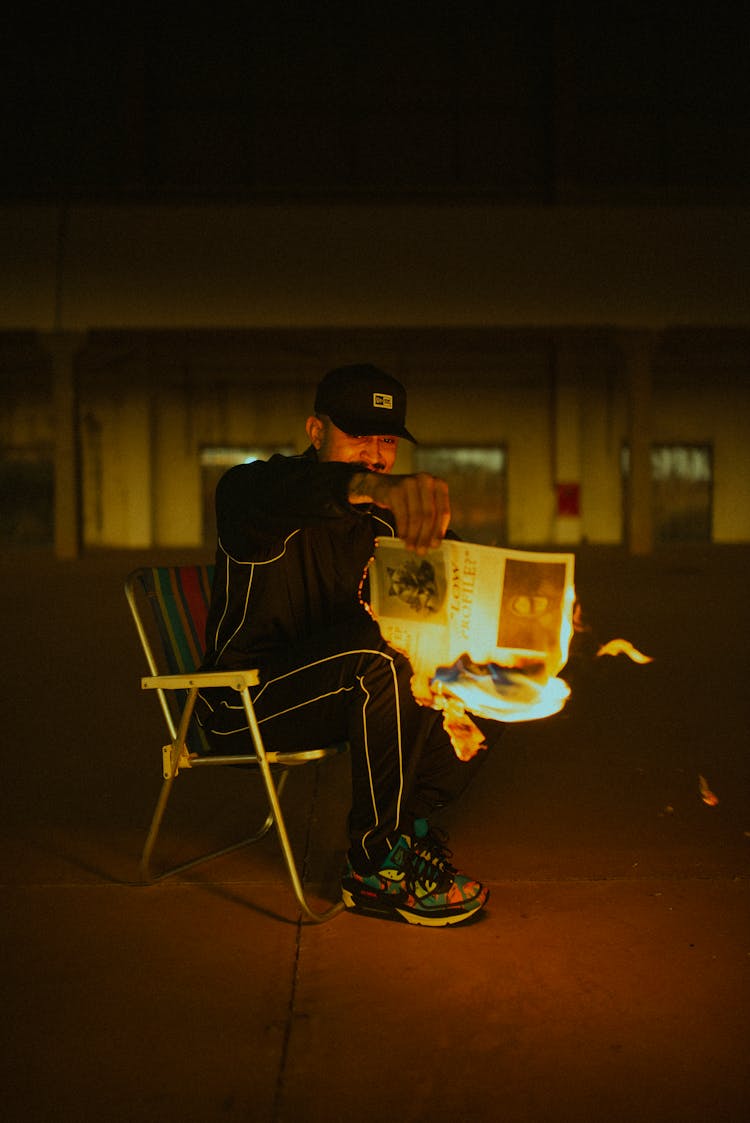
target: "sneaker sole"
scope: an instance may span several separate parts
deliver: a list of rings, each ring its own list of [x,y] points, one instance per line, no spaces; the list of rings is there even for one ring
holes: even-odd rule
[[[342,888],[342,899],[346,908],[374,918],[395,920],[417,926],[442,927],[461,923],[475,918],[489,900],[489,890],[467,910],[446,912],[440,915],[433,915],[409,910],[396,904],[377,904],[364,901],[347,889]]]

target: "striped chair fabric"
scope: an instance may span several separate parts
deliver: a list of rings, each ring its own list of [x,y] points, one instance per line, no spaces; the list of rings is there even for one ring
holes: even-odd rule
[[[200,666],[205,650],[205,632],[214,571],[213,565],[147,567],[138,571],[138,578],[152,610],[167,664],[166,668],[158,668],[160,673],[184,674],[196,671]],[[193,719],[186,739],[191,752],[205,753],[208,748],[197,722]],[[187,691],[174,691],[165,696],[176,725],[187,697]]]

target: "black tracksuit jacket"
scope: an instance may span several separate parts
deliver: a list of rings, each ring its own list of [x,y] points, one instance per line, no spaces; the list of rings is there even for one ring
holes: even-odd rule
[[[348,480],[362,468],[354,464],[319,462],[312,447],[299,457],[279,456],[230,469],[219,482],[216,495],[218,541],[215,578],[207,628],[207,653],[202,669],[259,668],[261,684],[250,691],[267,748],[289,749],[347,740],[351,749],[352,797],[349,825],[352,858],[367,863],[382,859],[408,824],[453,800],[463,789],[478,765],[478,758],[468,765],[458,760],[438,714],[416,704],[410,689],[412,669],[405,656],[388,647],[364,604],[366,571],[377,536],[395,536],[391,512],[363,504],[359,510],[348,501]],[[236,754],[250,750],[246,718],[234,690],[202,690],[195,709],[213,751]]]
[[[348,483],[361,466],[336,462],[320,463],[312,446],[302,456],[273,456],[268,462],[258,461],[233,467],[221,479],[216,490],[217,546],[215,578],[207,626],[207,650],[203,670],[274,666],[285,663],[294,647],[326,632],[365,622],[367,614],[359,598],[376,535],[394,536],[391,512],[364,506],[360,512],[348,502]]]

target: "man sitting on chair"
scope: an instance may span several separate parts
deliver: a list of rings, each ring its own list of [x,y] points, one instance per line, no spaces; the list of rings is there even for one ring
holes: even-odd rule
[[[434,926],[459,923],[474,916],[487,902],[488,889],[455,869],[428,818],[463,792],[485,754],[460,762],[437,712],[416,704],[409,686],[413,671],[407,659],[387,644],[360,597],[376,536],[399,536],[417,556],[437,547],[447,531],[450,513],[447,484],[429,474],[391,475],[399,438],[415,441],[406,428],[406,393],[401,383],[372,365],[355,365],[332,370],[321,380],[306,428],[311,445],[304,454],[233,466],[221,479],[216,490],[217,561],[207,628],[204,670],[259,668],[261,681],[251,694],[265,743],[277,752],[347,740],[351,750],[352,796],[349,824],[350,846],[341,881],[345,906],[367,914]],[[203,690],[197,712],[211,747],[220,753],[247,753],[249,733],[240,700],[233,690]],[[487,721],[481,727],[487,743],[497,740],[503,725]]]

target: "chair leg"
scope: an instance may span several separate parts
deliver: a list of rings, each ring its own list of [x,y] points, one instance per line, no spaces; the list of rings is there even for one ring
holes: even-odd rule
[[[281,792],[281,783],[277,789],[265,751],[252,704],[249,697],[249,693],[247,689],[241,692],[248,723],[254,742],[261,772],[265,784],[271,816],[274,823],[295,897],[300,908],[305,916],[314,923],[324,923],[340,913],[345,908],[343,900],[320,912],[311,907],[306,899],[281,810],[279,799]]]
[[[164,778],[141,856],[140,867],[140,879],[143,884],[153,884],[259,841],[266,836],[274,823],[273,813],[270,809],[260,828],[253,834],[240,841],[195,858],[155,875],[151,869],[151,860],[175,777],[175,775]],[[284,770],[279,778],[278,793],[280,797],[286,783],[288,772]]]
[[[277,791],[268,762],[263,758],[259,764],[265,783],[272,817],[296,900],[304,915],[314,923],[324,923],[340,913],[345,908],[343,900],[322,911],[318,911],[312,908],[306,899],[281,810],[279,800],[280,791]]]

